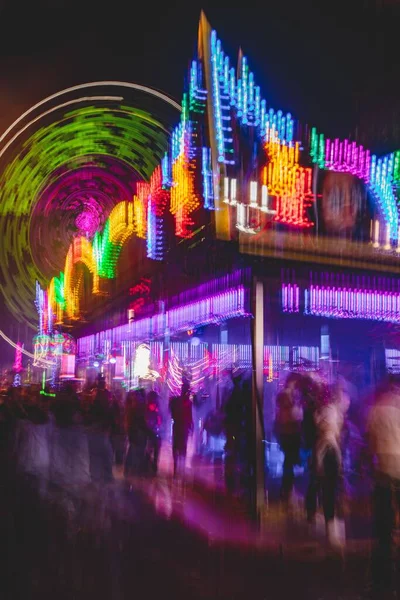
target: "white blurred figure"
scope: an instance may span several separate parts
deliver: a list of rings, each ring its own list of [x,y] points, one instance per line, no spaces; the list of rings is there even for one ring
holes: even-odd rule
[[[72,389],[67,387],[58,397],[54,408],[55,424],[52,442],[51,480],[59,489],[69,493],[79,494],[82,487],[90,483],[89,454],[87,436],[82,421],[82,417],[79,406],[79,401]]]
[[[41,497],[45,496],[47,492],[50,472],[50,449],[52,430],[52,422],[47,412],[41,405],[38,394],[32,393],[28,398],[26,405],[24,407],[24,414],[25,418],[18,419],[16,430],[16,448],[17,470],[23,475],[27,481],[29,480]]]
[[[328,542],[332,547],[341,548],[345,542],[344,521],[339,519],[337,513],[337,504],[342,474],[342,457],[341,438],[345,417],[349,407],[349,397],[340,386],[336,386],[326,394],[328,395],[317,410],[314,417],[316,428],[316,446],[315,451],[317,475],[322,493],[323,508]]]

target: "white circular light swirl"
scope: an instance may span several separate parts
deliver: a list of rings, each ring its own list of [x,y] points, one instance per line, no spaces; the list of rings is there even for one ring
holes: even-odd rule
[[[26,350],[20,346],[19,346],[14,342],[1,330],[0,331],[0,336],[9,344],[13,347],[13,348],[18,349],[25,355],[33,359],[35,359],[35,355]],[[46,360],[47,359],[37,359],[37,363],[38,362],[42,363],[45,366],[54,366],[55,364],[54,362]]]
[[[55,93],[38,102],[21,115],[8,127],[0,137],[0,142],[1,144],[11,131],[28,115],[48,102],[59,97],[76,91],[83,90],[87,88],[112,86],[117,87],[124,87],[129,89],[133,89],[147,93],[164,101],[169,104],[174,108],[181,112],[181,106],[174,100],[165,94],[150,87],[128,82],[114,81],[98,81],[96,82],[91,82],[70,87]]]

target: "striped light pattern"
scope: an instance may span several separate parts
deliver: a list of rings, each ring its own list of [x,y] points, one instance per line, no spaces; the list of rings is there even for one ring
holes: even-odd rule
[[[192,235],[192,227],[194,224],[192,214],[200,205],[199,197],[196,190],[194,176],[196,168],[193,153],[192,124],[188,118],[188,106],[186,94],[184,94],[182,106],[182,112],[181,121],[179,125],[172,134],[172,180],[170,210],[175,219],[175,235],[180,238],[190,238]]]
[[[341,318],[364,319],[400,323],[400,293],[394,293],[370,290],[312,286],[307,290],[305,290],[305,314],[333,318]]]
[[[283,312],[292,313],[298,313],[300,310],[300,287],[296,284],[282,284],[282,288],[281,292],[282,298],[282,308]]]
[[[276,135],[266,143],[266,152],[269,160],[263,171],[263,183],[266,187],[269,195],[276,196],[276,211],[275,220],[288,225],[303,227],[310,227],[314,225],[307,215],[307,209],[314,200],[314,196],[312,192],[312,168],[303,167],[299,165],[300,149],[300,143],[286,145]]]
[[[242,285],[206,298],[167,310],[165,314],[158,314],[132,322],[132,323],[116,327],[91,336],[87,336],[78,340],[78,349],[80,354],[83,348],[103,347],[105,340],[110,340],[114,343],[120,343],[127,339],[144,341],[154,338],[164,336],[167,328],[171,334],[186,331],[192,328],[213,324],[218,324],[229,319],[250,316],[246,291]]]
[[[376,201],[378,211],[388,230],[388,240],[397,242],[399,235],[399,220],[396,189],[396,182],[400,175],[400,151],[379,158],[364,147],[347,139],[341,140],[337,139],[333,140],[325,138],[323,134],[318,134],[316,129],[312,127],[309,142],[309,152],[313,163],[324,169],[334,171],[351,173],[366,183],[368,189]]]

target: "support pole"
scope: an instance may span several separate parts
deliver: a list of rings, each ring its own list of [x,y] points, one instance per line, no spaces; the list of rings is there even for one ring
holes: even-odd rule
[[[264,438],[263,402],[264,394],[264,377],[263,373],[264,363],[264,283],[256,277],[253,277],[252,286],[252,309],[253,317],[251,327],[252,361],[253,368],[252,387],[252,434],[253,456],[252,483],[252,492],[251,496],[252,504],[252,514],[258,525],[261,525],[261,517],[265,502],[265,463]]]

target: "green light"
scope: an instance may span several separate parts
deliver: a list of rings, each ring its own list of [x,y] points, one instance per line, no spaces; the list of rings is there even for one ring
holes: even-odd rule
[[[64,311],[66,303],[65,298],[64,277],[64,273],[60,271],[60,276],[54,278],[55,290],[55,301]]]
[[[121,245],[112,243],[110,240],[110,219],[107,219],[103,231],[95,234],[93,241],[93,250],[99,276],[103,278],[112,279],[116,277],[116,265],[121,249]]]
[[[41,389],[40,394],[47,397],[56,397],[56,394],[55,393],[51,393],[45,392],[43,389],[42,391]]]
[[[3,171],[0,184],[0,275],[4,297],[10,309],[18,318],[33,326],[37,318],[33,304],[33,284],[37,279],[44,287],[48,283],[34,260],[35,235],[31,233],[31,217],[42,192],[54,181],[61,169],[71,165],[73,169],[81,169],[104,156],[111,156],[124,162],[144,180],[148,180],[167,149],[168,132],[164,126],[147,112],[127,106],[112,107],[96,106],[88,106],[61,114],[60,118],[32,133],[19,150],[18,154]],[[101,260],[104,277],[110,277],[118,250],[114,248],[104,248],[105,255]],[[65,302],[63,295],[63,285],[61,281],[56,286],[56,300],[62,307]],[[37,240],[38,245],[45,245],[47,240]]]

